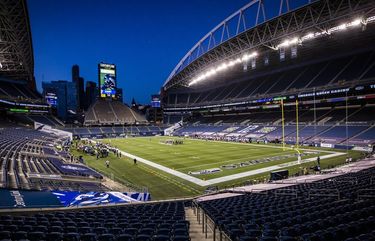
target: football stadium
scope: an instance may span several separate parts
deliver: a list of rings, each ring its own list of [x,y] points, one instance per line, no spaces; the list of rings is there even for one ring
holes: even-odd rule
[[[27,0],[1,0],[0,8],[0,241],[105,241],[194,241],[198,240],[241,241],[272,241],[375,240],[375,0],[251,0],[197,40],[166,77],[158,94],[145,93],[152,97],[151,105],[139,107],[134,101],[131,105],[124,104],[116,64],[97,61],[98,82],[88,81],[85,88],[77,64],[72,67],[72,81],[43,82],[43,93],[37,90],[34,69],[34,52]]]

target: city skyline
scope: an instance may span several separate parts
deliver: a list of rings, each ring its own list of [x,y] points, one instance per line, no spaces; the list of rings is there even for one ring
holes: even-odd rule
[[[41,81],[48,82],[56,80],[72,80],[71,69],[74,64],[80,65],[80,75],[86,81],[98,82],[97,69],[97,63],[102,62],[113,63],[117,65],[118,87],[123,89],[124,101],[129,104],[133,97],[140,103],[149,104],[151,95],[159,92],[161,86],[177,63],[194,44],[218,23],[249,1],[245,0],[230,1],[200,2],[196,0],[185,2],[167,0],[156,3],[152,1],[109,1],[105,3],[96,0],[68,1],[59,2],[55,1],[33,1],[29,0],[28,3],[33,43],[35,64],[35,76],[38,89],[41,93]],[[101,15],[104,8],[107,14]],[[210,16],[207,16],[206,12],[210,12]]]

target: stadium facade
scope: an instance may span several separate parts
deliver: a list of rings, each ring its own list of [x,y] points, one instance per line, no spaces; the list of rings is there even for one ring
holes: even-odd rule
[[[34,67],[33,50],[28,11],[26,3],[26,0],[21,1],[19,0],[5,0],[0,2],[0,15],[1,20],[0,25],[1,40],[0,45],[0,76],[12,79],[27,81],[28,85],[35,91]]]
[[[373,114],[374,86],[374,1],[313,1],[288,9],[283,0],[270,3],[266,1],[253,1],[229,17],[204,36],[179,62],[163,85],[163,102],[165,121],[171,123],[184,119],[188,121],[189,125],[178,131],[179,135],[198,135],[214,139],[258,139],[269,141],[278,141],[284,138],[291,143],[302,142],[313,144],[320,143],[326,145],[340,144],[368,146],[374,142]],[[279,3],[278,13],[270,14],[276,3]]]
[[[207,190],[207,195],[191,198],[151,202],[149,193],[127,183],[130,191],[114,191],[110,184],[115,184],[115,179],[108,181],[106,176],[87,166],[82,159],[96,154],[95,166],[108,175],[117,162],[134,172],[152,179],[164,191],[169,189],[163,184],[169,182],[175,195],[178,189],[200,191],[182,181],[178,175],[171,177],[157,171],[170,169],[156,163],[141,161],[139,165],[133,155],[120,151],[109,143],[86,139],[72,144],[72,132],[52,128],[40,123],[33,130],[11,123],[0,123],[0,240],[88,240],[92,241],[111,240],[183,241],[208,240],[230,241],[367,240],[375,240],[374,191],[375,155],[337,168],[327,170],[326,174],[300,176],[279,182],[275,181],[220,190],[214,186]],[[299,143],[298,136],[293,141],[294,129],[306,141],[320,137],[319,144],[330,144],[330,137],[335,145],[352,142],[361,145],[372,144],[375,136],[373,119],[374,103],[375,50],[372,43],[374,39],[375,1],[334,0],[308,1],[298,6],[290,6],[288,0],[272,1],[254,0],[220,24],[193,47],[175,68],[163,86],[162,101],[168,122],[178,121],[177,125],[171,127],[172,134],[215,139],[227,138],[235,140],[257,138],[280,138],[280,133],[294,143]],[[87,134],[116,133],[124,132],[125,125],[144,120],[129,108],[105,98],[92,103],[85,119]],[[1,101],[1,110],[9,111],[11,105],[27,107],[24,111],[39,107],[36,97],[18,82],[16,75],[9,75],[16,80],[10,80],[0,88],[11,100]],[[9,10],[25,1],[1,1]],[[266,2],[272,2],[273,9],[279,12],[269,17]],[[280,171],[271,175],[277,179],[287,177],[288,171]],[[112,85],[107,81],[103,94],[112,95]],[[246,14],[253,8],[251,16],[256,16],[251,27]],[[74,148],[82,156],[75,158],[69,150]],[[121,153],[135,160],[129,165],[129,159],[121,160]],[[279,155],[262,161],[279,162]],[[230,32],[230,22],[234,19],[235,32]],[[259,148],[266,146],[254,144],[242,146]],[[160,152],[160,142],[151,152]],[[142,138],[143,142],[152,143],[152,138]],[[147,149],[145,144],[137,145],[138,149]],[[293,135],[284,135],[288,128]],[[175,159],[177,147],[171,153]],[[108,162],[111,154],[115,163]],[[279,8],[275,8],[274,2],[279,2]],[[218,30],[220,42],[215,36]],[[242,161],[237,165],[249,165]],[[210,174],[204,169],[201,174]],[[275,169],[286,168],[286,164]],[[272,144],[272,148],[282,148]],[[169,173],[179,173],[173,169]]]

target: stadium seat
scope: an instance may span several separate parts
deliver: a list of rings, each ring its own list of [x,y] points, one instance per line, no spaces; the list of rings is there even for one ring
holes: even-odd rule
[[[279,241],[296,241],[298,240],[294,237],[288,236],[280,236],[279,239]]]
[[[11,232],[9,231],[0,231],[0,240],[11,240]]]
[[[243,235],[238,239],[241,241],[257,241],[259,240],[255,237],[247,236],[248,235]]]
[[[106,233],[108,234],[104,234],[98,235],[98,241],[113,241],[115,240],[115,236],[112,234]]]
[[[26,240],[27,238],[27,232],[23,231],[16,231],[18,232],[14,232],[12,236],[12,239],[15,240]]]
[[[80,240],[83,241],[95,241],[97,240],[96,235],[95,233],[84,233],[86,234],[82,234],[80,237]]]
[[[269,237],[265,236],[260,238],[259,237],[259,241],[277,241],[279,240],[275,237]]]
[[[31,232],[29,233],[28,234],[28,239],[31,241],[37,241],[44,240],[46,236],[45,233],[41,232]]]
[[[47,233],[46,236],[46,241],[52,241],[63,240],[63,234],[59,232],[49,232],[51,233]]]
[[[134,241],[134,236],[130,234],[122,234],[118,236],[117,235],[116,241]]]
[[[177,236],[173,236],[171,240],[174,241],[190,241],[190,237],[187,235],[175,235]]]
[[[116,236],[123,233],[123,229],[118,227],[113,227],[115,228],[110,229],[110,233],[114,234]]]
[[[65,233],[63,237],[63,240],[66,241],[79,241],[79,234],[75,232],[68,232],[70,233]]]
[[[124,233],[126,234],[135,235],[138,233],[138,229],[134,228],[126,228],[128,229],[124,229]]]
[[[156,232],[157,235],[164,235],[168,236],[170,233],[171,232],[170,229],[164,228],[159,228]]]
[[[151,241],[152,239],[152,235],[146,234],[138,234],[137,236],[136,234],[135,241]]]
[[[153,237],[153,241],[166,241],[170,240],[170,239],[169,235],[156,235]]]

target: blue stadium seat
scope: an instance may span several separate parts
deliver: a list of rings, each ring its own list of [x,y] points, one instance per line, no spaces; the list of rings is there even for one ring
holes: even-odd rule
[[[66,241],[79,241],[79,234],[75,232],[68,232],[70,233],[65,233],[63,237],[63,240]]]
[[[138,233],[138,229],[134,228],[128,228],[124,230],[125,235],[126,234],[135,235]]]
[[[137,234],[135,238],[135,241],[151,241],[152,239],[152,235],[146,234]]]
[[[104,234],[98,235],[98,241],[113,241],[115,240],[115,236],[112,234],[106,233],[108,234]]]
[[[86,234],[82,234],[80,237],[80,240],[83,241],[95,241],[97,240],[96,235],[95,233],[84,233]]]
[[[123,234],[119,235],[116,239],[116,241],[134,241],[134,235],[128,234]]]
[[[28,234],[28,239],[31,241],[37,241],[44,240],[46,236],[45,233],[41,232],[31,232],[29,233]]]
[[[177,236],[173,236],[171,240],[174,241],[190,241],[190,237],[187,235],[175,235]]]
[[[0,240],[11,240],[11,232],[9,231],[0,231]]]
[[[153,241],[169,241],[170,239],[169,235],[156,235],[153,237]]]
[[[23,231],[16,231],[18,232],[14,232],[12,236],[12,239],[15,240],[26,240],[27,238],[27,232]]]
[[[51,233],[47,233],[46,237],[46,241],[53,241],[62,240],[63,238],[63,234],[59,232],[49,232]]]

